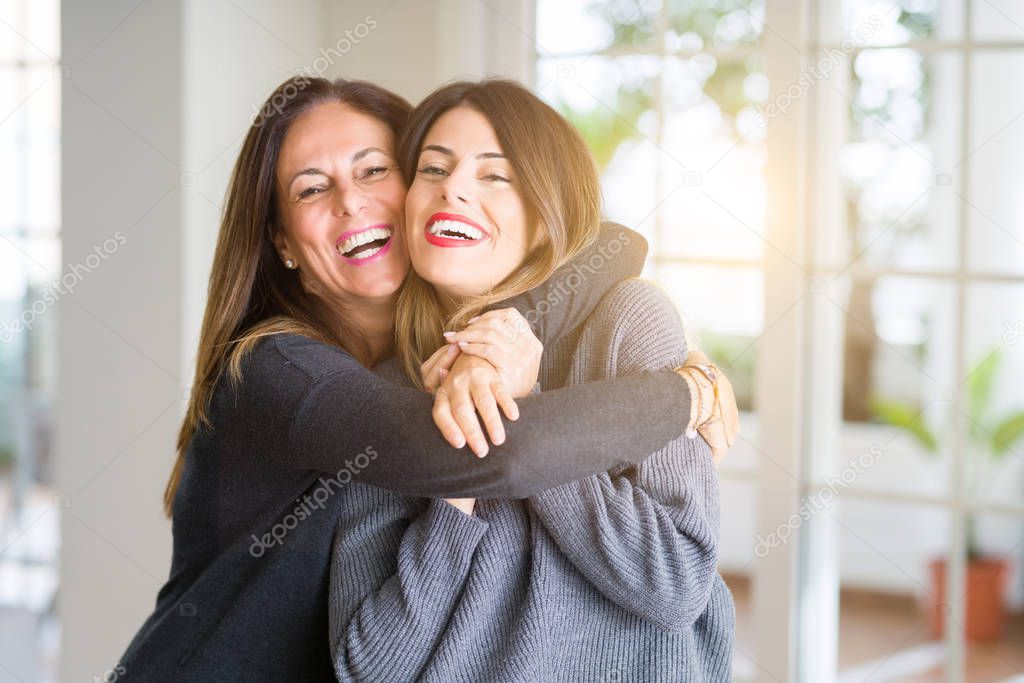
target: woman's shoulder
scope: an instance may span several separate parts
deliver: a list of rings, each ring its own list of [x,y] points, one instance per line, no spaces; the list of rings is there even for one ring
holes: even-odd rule
[[[680,364],[685,357],[687,346],[686,334],[680,313],[665,290],[654,283],[640,278],[630,278],[619,283],[604,297],[587,322],[591,341],[607,346],[608,352],[618,357],[623,369],[639,370]]]
[[[615,285],[602,300],[591,316],[591,321],[601,324],[620,326],[624,324],[635,325],[639,324],[666,331],[675,328],[682,332],[683,324],[679,311],[666,291],[653,282],[640,278],[628,278]]]
[[[361,367],[356,359],[342,348],[300,334],[284,333],[276,333],[261,341],[253,351],[256,362],[285,364],[300,371],[312,380],[317,380],[331,374],[357,366]]]

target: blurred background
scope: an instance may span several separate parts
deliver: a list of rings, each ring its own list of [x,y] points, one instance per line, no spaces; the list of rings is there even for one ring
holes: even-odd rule
[[[170,528],[159,504],[186,398],[227,175],[252,116],[276,84],[297,72],[373,80],[415,101],[447,79],[498,74],[525,81],[583,131],[601,170],[607,216],[645,233],[652,246],[647,274],[671,293],[693,337],[731,375],[742,409],[743,434],[722,467],[722,571],[735,595],[738,623],[734,678],[743,681],[1024,681],[1024,88],[1024,1],[1006,0],[457,0],[366,2],[238,0],[105,0],[61,5],[58,0],[0,0],[0,681],[117,680],[117,658],[152,607],[170,566]]]

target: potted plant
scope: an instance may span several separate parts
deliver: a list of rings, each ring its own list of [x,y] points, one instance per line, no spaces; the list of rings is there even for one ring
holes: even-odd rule
[[[1002,351],[997,348],[975,367],[967,380],[969,457],[968,462],[968,495],[974,500],[984,489],[992,466],[1002,461],[1024,434],[1024,410],[1015,410],[997,419],[990,415],[992,395],[998,368],[1002,358]],[[966,603],[966,632],[969,639],[979,641],[996,639],[1001,635],[1004,621],[1004,597],[1009,568],[1006,558],[986,556],[978,544],[978,521],[975,514],[968,514],[966,521],[968,557]],[[921,409],[896,400],[872,397],[870,404],[873,414],[883,422],[906,429],[928,453],[938,454],[938,440],[932,430],[920,419]],[[941,635],[948,609],[943,609],[948,569],[946,558],[937,558],[930,563],[932,594],[929,605],[935,635]]]

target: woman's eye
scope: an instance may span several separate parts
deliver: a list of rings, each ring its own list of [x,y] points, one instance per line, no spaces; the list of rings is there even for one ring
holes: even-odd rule
[[[491,174],[486,176],[485,175],[485,179],[491,181],[498,181],[508,183],[512,182],[509,178],[496,174]]]
[[[371,177],[382,174],[389,170],[389,167],[383,166],[377,166],[367,169],[364,174],[364,177]]]
[[[440,176],[444,175],[445,173],[444,169],[436,166],[425,166],[418,171],[418,172],[425,175]]]
[[[318,186],[314,186],[305,189],[301,191],[298,195],[298,199],[303,199],[315,194],[322,192],[324,188]]]

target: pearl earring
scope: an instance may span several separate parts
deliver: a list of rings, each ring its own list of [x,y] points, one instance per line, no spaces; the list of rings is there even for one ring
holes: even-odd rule
[[[286,268],[290,269],[294,269],[295,267],[295,262],[291,259],[286,259],[285,264]]]

